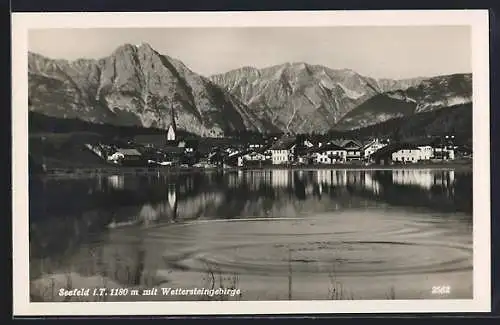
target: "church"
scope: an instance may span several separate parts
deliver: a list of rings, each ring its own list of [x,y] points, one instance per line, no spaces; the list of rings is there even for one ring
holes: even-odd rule
[[[184,137],[179,135],[175,115],[174,107],[172,107],[170,113],[170,124],[167,128],[165,133],[161,134],[141,135],[135,137],[134,142],[148,149],[155,158],[151,158],[151,160],[164,159],[167,161],[182,161],[194,154],[197,148],[197,141],[188,139],[184,139]],[[155,157],[160,154],[161,158]]]
[[[171,113],[171,123],[168,128],[167,133],[167,143],[172,143],[173,145],[177,139],[177,129],[175,119],[174,109],[172,106]]]
[[[182,139],[178,134],[174,108],[172,106],[171,113],[171,122],[167,130],[166,137],[165,147],[163,149],[170,154],[175,153],[182,152],[188,154],[194,153],[195,147],[193,141],[187,141],[186,139]]]

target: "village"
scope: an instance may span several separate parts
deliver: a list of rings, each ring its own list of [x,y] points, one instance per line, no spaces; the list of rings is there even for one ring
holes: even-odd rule
[[[165,135],[139,135],[118,143],[111,141],[85,144],[85,147],[103,160],[112,165],[125,166],[149,167],[153,166],[164,167],[174,166],[182,168],[264,168],[277,167],[345,165],[343,166],[394,165],[450,162],[460,159],[470,160],[472,156],[472,149],[463,145],[457,145],[453,134],[408,141],[398,141],[387,137],[383,138],[376,137],[362,140],[349,138],[331,138],[327,136],[315,137],[304,135],[296,135],[262,136],[257,139],[247,140],[221,139],[209,141],[203,138],[189,138],[183,139],[178,136],[175,121],[172,115],[172,122]]]

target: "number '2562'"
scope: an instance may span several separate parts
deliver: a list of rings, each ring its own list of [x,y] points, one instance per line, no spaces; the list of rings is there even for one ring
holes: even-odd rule
[[[450,286],[433,286],[432,288],[432,292],[430,293],[440,295],[446,294],[450,294],[451,290]]]

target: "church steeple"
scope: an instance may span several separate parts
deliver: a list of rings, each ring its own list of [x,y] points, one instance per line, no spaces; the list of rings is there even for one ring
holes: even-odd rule
[[[172,104],[171,111],[171,123],[168,129],[167,134],[167,140],[170,141],[175,141],[176,139],[176,130],[177,130],[176,126],[175,117],[174,107]]]
[[[174,129],[175,132],[176,130],[176,125],[175,116],[174,107],[172,104],[171,113],[171,124]]]

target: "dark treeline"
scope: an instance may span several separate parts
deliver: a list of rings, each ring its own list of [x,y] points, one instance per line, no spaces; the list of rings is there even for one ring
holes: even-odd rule
[[[30,133],[67,133],[84,132],[93,133],[108,137],[117,137],[126,138],[138,135],[155,134],[165,134],[166,129],[148,128],[137,126],[119,126],[107,124],[98,124],[76,119],[64,119],[53,117],[30,111],[28,117]],[[182,130],[178,130],[178,136],[194,136],[193,134]]]
[[[395,118],[379,124],[345,132],[332,130],[329,134],[331,136],[343,136],[364,138],[373,137],[387,137],[400,139],[433,136],[439,136],[449,134],[456,134],[457,142],[464,143],[470,142],[472,135],[472,104],[463,104],[444,108],[434,111],[421,113],[399,118]]]
[[[400,139],[433,136],[438,136],[446,134],[455,134],[459,142],[468,143],[472,137],[472,104],[461,104],[436,110],[393,119],[367,127],[351,130],[338,130],[334,128],[326,133],[315,133],[303,134],[313,141],[323,141],[329,138],[355,138],[361,140],[376,137],[396,138]],[[133,126],[119,126],[104,124],[96,124],[76,119],[63,119],[47,116],[39,113],[29,112],[29,127],[30,133],[92,133],[107,137],[125,139],[141,134],[163,135],[166,131],[162,129]],[[228,133],[226,138],[238,140],[244,143],[257,142],[286,135],[282,132],[262,133],[254,131],[240,130]],[[178,130],[178,137],[199,138],[195,135],[182,130]]]

